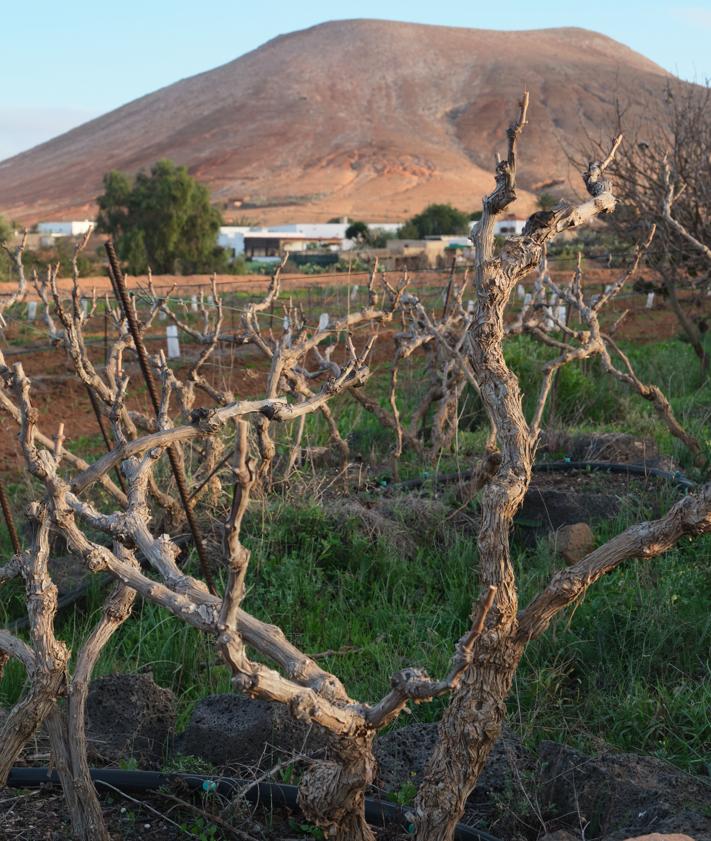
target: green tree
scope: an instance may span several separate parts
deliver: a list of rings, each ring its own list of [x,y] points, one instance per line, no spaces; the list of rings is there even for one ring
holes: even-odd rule
[[[353,221],[345,231],[345,237],[351,240],[355,240],[360,243],[367,244],[370,242],[370,232],[367,224],[361,221]]]
[[[9,246],[14,234],[13,226],[4,217],[0,216],[0,246],[4,243]],[[12,264],[10,258],[2,247],[0,249],[0,279],[5,280],[10,279]]]
[[[468,232],[470,227],[468,216],[449,204],[431,204],[420,213],[410,219],[399,231],[399,237],[404,239],[417,238],[423,238],[427,236],[464,234]]]
[[[552,210],[558,202],[558,199],[552,194],[548,192],[542,192],[538,197],[537,203],[540,210],[545,211]]]
[[[223,270],[227,263],[226,253],[216,245],[218,230],[223,221],[220,212],[211,205],[208,189],[191,177],[184,166],[179,166],[169,160],[160,160],[152,167],[149,173],[139,172],[132,184],[125,174],[115,171],[107,173],[104,178],[104,192],[98,199],[97,229],[111,235],[115,241],[119,256],[127,263],[130,273],[142,273],[149,267],[157,273],[186,273]]]
[[[0,216],[0,244],[7,242],[13,237],[14,233],[14,229],[10,222],[6,220],[3,216]]]

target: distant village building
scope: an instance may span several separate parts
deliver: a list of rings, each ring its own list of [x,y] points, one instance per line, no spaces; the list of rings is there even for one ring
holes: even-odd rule
[[[312,249],[316,250],[339,251],[343,249],[344,243],[351,244],[345,237],[346,225],[340,224],[305,224],[262,227],[221,226],[218,236],[218,245],[232,252],[234,256],[244,255],[248,259],[253,260],[278,258],[283,252],[302,252]]]
[[[312,239],[332,240],[336,239],[342,242],[346,239],[345,233],[350,224],[347,220],[336,223],[298,223],[268,226],[267,230],[271,233],[284,233],[300,235]]]
[[[398,269],[437,268],[447,265],[460,254],[465,257],[472,256],[473,247],[467,236],[443,236],[428,237],[424,239],[395,239],[387,241],[387,248],[388,256],[393,258],[393,268]]]
[[[342,249],[344,239],[337,235],[328,235],[323,232],[315,234],[303,233],[296,231],[276,231],[270,230],[251,230],[244,233],[243,253],[247,259],[272,258],[278,258],[283,252],[304,252],[311,249],[316,250],[338,251]]]
[[[217,244],[226,250],[231,252],[236,256],[244,253],[244,234],[251,229],[249,226],[222,226],[219,230]]]
[[[515,235],[521,234],[525,225],[527,220],[517,218],[513,215],[508,215],[506,218],[496,221],[494,225],[494,234],[498,236]]]
[[[359,243],[346,237],[346,233],[352,222],[344,218],[340,222],[318,223],[294,223],[266,226],[246,226],[228,225],[220,227],[216,244],[237,256],[243,255],[247,260],[276,260],[284,252],[303,255],[310,251],[331,254],[357,249]],[[393,240],[394,245],[387,244],[390,251],[397,251],[401,256],[424,255],[425,265],[435,265],[438,257],[442,256],[449,243],[453,243],[452,248],[469,247],[467,237],[434,237],[423,241]],[[370,231],[395,235],[403,223],[366,223]],[[403,243],[418,243],[407,248]]]
[[[89,230],[93,229],[95,224],[93,221],[87,219],[79,221],[59,221],[41,222],[37,224],[37,233],[43,236],[54,237],[65,237],[80,236],[86,234]]]
[[[366,223],[369,231],[374,232],[379,231],[388,234],[397,234],[398,231],[404,223],[400,222],[395,223],[379,222],[370,222]]]

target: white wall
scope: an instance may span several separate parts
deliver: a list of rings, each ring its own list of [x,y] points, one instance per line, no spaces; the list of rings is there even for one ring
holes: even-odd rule
[[[495,235],[521,234],[525,225],[527,220],[519,219],[503,219],[496,222],[495,221],[494,230]]]
[[[94,227],[94,223],[89,220],[82,220],[80,221],[66,221],[44,222],[38,223],[37,228],[38,233],[55,236],[76,236],[85,234],[87,231]]]
[[[367,222],[367,226],[370,231],[380,230],[386,233],[396,233],[406,222],[392,223],[387,223]]]
[[[345,238],[345,233],[350,223],[340,223],[299,223],[265,226],[222,226],[219,231],[218,238],[218,245],[232,251],[236,255],[244,253],[244,237],[245,233],[266,235],[280,233],[301,235],[316,238],[331,239],[337,237],[341,239],[340,250],[349,250],[355,247],[356,243]],[[372,230],[380,229],[393,234],[401,227],[401,223],[369,223],[368,227]],[[304,250],[308,247],[306,243],[297,244],[286,246],[291,251]],[[336,246],[330,245],[330,250],[337,250]]]
[[[336,237],[345,238],[345,232],[350,225],[346,223],[297,223],[283,225],[269,226],[266,230],[276,233],[297,233],[305,236],[314,237],[322,237],[326,239]]]
[[[224,226],[219,229],[217,245],[231,252],[236,256],[244,253],[244,233],[250,229],[247,227],[229,226]]]

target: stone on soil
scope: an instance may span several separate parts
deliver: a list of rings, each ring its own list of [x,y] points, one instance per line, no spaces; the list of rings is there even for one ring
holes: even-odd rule
[[[595,537],[588,523],[581,522],[560,527],[551,537],[551,543],[554,552],[564,559],[567,565],[571,565],[582,559],[595,548]]]
[[[141,769],[157,768],[162,765],[169,741],[174,731],[176,718],[176,700],[172,692],[157,685],[149,673],[122,675],[111,675],[93,680],[88,693],[86,713],[89,763],[100,765],[114,765],[129,759],[135,759]]]
[[[176,750],[183,755],[195,755],[220,767],[241,768],[264,767],[279,759],[298,754],[313,755],[323,754],[327,744],[327,736],[318,725],[308,725],[295,720],[283,704],[249,699],[237,694],[223,694],[206,697],[197,704],[186,728],[176,741]]]

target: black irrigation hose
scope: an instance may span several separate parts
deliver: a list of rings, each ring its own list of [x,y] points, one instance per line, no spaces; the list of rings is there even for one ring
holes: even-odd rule
[[[649,476],[669,481],[686,490],[692,490],[697,487],[697,483],[689,479],[680,471],[670,472],[659,468],[636,464],[624,464],[590,461],[572,462],[545,462],[534,465],[533,470],[540,473],[552,472],[583,471],[587,470],[607,472],[615,474]]]
[[[98,788],[102,784],[124,791],[139,792],[153,791],[176,783],[184,785],[194,792],[218,793],[224,796],[233,796],[242,788],[248,787],[245,792],[246,799],[254,803],[260,803],[269,807],[286,807],[297,810],[297,786],[271,782],[261,782],[250,785],[247,781],[228,777],[212,778],[193,774],[111,769],[91,769],[91,777]],[[13,767],[9,774],[7,786],[17,788],[35,788],[48,784],[59,785],[59,778],[56,771],[45,768]],[[398,805],[370,798],[365,798],[365,817],[370,824],[381,826],[391,822],[409,823],[406,809]],[[455,833],[455,841],[500,841],[496,837],[484,831],[458,823]]]
[[[626,464],[592,461],[563,461],[561,462],[544,462],[533,465],[533,473],[540,473],[580,471],[598,471],[616,474],[648,476],[664,479],[673,483],[685,490],[694,490],[698,485],[680,472],[670,472],[658,468],[635,464]],[[466,480],[471,478],[474,472],[472,469],[453,473],[436,475],[408,480],[383,486],[386,490],[408,490],[420,488],[431,479],[434,484],[446,484],[461,480]]]

